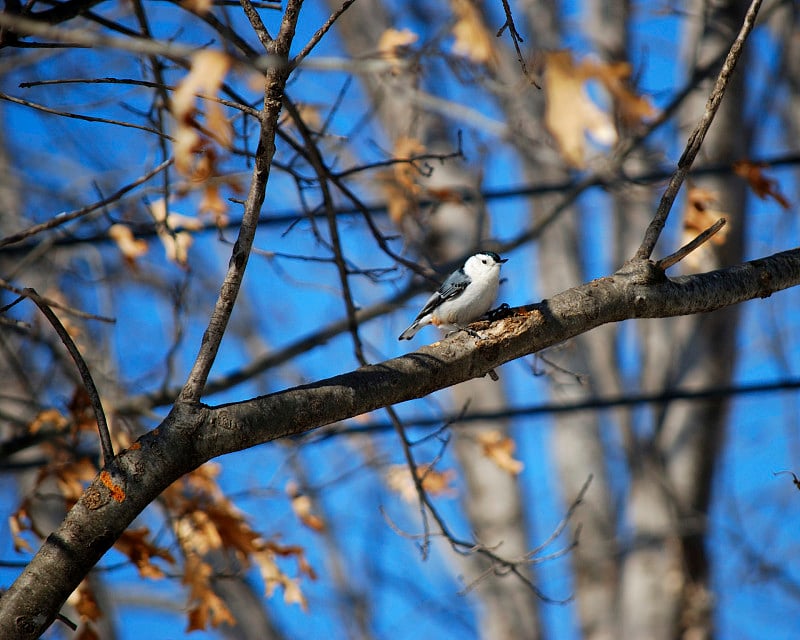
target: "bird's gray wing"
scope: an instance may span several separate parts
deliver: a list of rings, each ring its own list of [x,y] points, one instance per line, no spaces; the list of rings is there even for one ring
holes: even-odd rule
[[[416,318],[418,320],[430,313],[439,306],[446,300],[456,298],[462,293],[469,283],[470,279],[464,274],[463,270],[458,270],[450,275],[444,282],[436,292],[431,295]]]

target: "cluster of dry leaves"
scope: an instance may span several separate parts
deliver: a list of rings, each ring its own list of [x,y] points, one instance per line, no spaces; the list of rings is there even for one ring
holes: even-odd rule
[[[235,194],[241,193],[241,186],[236,178],[222,173],[219,166],[225,152],[231,148],[233,137],[233,128],[219,101],[218,95],[231,66],[230,58],[222,52],[204,49],[193,56],[191,68],[172,94],[171,110],[175,120],[173,147],[175,169],[185,180],[175,186],[175,199],[183,198],[198,189],[202,194],[197,206],[199,216],[186,216],[169,211],[168,203],[161,199],[149,205],[150,213],[168,259],[182,267],[187,266],[189,248],[193,242],[191,232],[203,228],[201,216],[208,215],[220,227],[228,222],[228,207],[221,190],[225,187]],[[128,265],[135,268],[137,259],[147,252],[147,243],[135,237],[127,225],[118,222],[108,230]],[[199,101],[204,105],[201,112]]]
[[[542,54],[543,87],[546,97],[545,124],[567,165],[576,169],[585,169],[592,157],[591,144],[609,148],[620,139],[620,130],[637,131],[660,114],[647,97],[636,93],[631,87],[631,65],[626,62],[606,63],[590,59],[576,61],[570,51],[554,51]],[[421,140],[401,135],[394,143],[393,157],[396,162],[391,168],[378,174],[378,182],[385,196],[390,219],[398,225],[403,217],[417,212],[420,199],[445,200],[459,199],[458,193],[438,193],[427,188],[415,160],[427,152]],[[477,7],[467,0],[451,0],[451,8],[455,18],[452,28],[454,53],[490,69],[497,61],[493,35],[487,30]],[[687,193],[684,215],[684,235],[687,242],[726,214],[713,208],[718,195],[702,188],[690,188]],[[379,55],[391,64],[392,73],[400,73],[404,60],[412,54],[409,48],[419,40],[418,35],[409,30],[386,29],[378,44]],[[737,161],[732,164],[733,171],[746,180],[755,194],[761,198],[772,198],[784,208],[789,208],[788,199],[781,193],[775,180],[764,175],[762,165],[748,161]],[[708,268],[710,247],[706,246],[688,256],[685,265],[693,271]],[[716,246],[725,242],[726,234],[725,228],[711,240]],[[605,109],[592,97],[592,89],[608,105]]]
[[[250,525],[246,517],[223,492],[218,482],[220,466],[209,462],[168,487],[158,499],[161,512],[167,514],[172,533],[169,548],[155,541],[148,527],[140,525],[126,530],[113,547],[135,567],[143,579],[164,579],[170,569],[173,577],[179,577],[187,590],[187,631],[236,622],[226,604],[214,591],[213,582],[221,562],[227,573],[242,572],[254,566],[259,570],[268,598],[280,587],[285,602],[307,606],[301,587],[302,578],[315,579],[316,575],[301,546],[281,544],[274,539],[266,539]],[[95,459],[75,453],[82,434],[95,434],[96,424],[90,401],[82,387],[75,389],[66,414],[52,408],[40,412],[30,424],[30,434],[44,433],[48,436],[41,446],[49,462],[40,468],[31,488],[9,520],[15,548],[21,552],[32,552],[29,535],[42,539],[49,533],[37,525],[37,501],[42,493],[60,497],[65,511],[73,506],[99,471]],[[495,430],[484,430],[476,434],[475,441],[487,458],[509,473],[519,474],[524,465],[513,457],[515,445],[512,439]],[[84,581],[68,600],[82,620],[77,638],[88,640],[97,638],[95,623],[104,615],[89,581]],[[423,489],[433,496],[454,496],[456,473],[453,469],[439,470],[431,463],[416,468]],[[295,514],[302,524],[316,532],[325,531],[325,523],[315,512],[313,502],[293,481],[286,485],[286,493]],[[415,484],[406,465],[393,465],[386,471],[385,480],[388,486],[410,503],[417,499]],[[117,429],[112,429],[114,444],[119,449],[132,446],[128,437]],[[292,559],[296,566],[295,575],[289,575],[282,567],[286,559]],[[117,499],[125,500],[122,489]]]
[[[174,536],[169,549],[154,541],[148,526],[139,526],[126,530],[113,546],[136,568],[143,579],[163,579],[167,567],[172,567],[188,590],[187,631],[225,624],[237,624],[229,609],[214,591],[213,580],[219,569],[212,561],[225,563],[228,573],[244,572],[252,566],[257,567],[264,583],[266,597],[271,597],[280,586],[285,602],[307,606],[300,584],[303,578],[316,579],[316,574],[308,561],[303,547],[283,544],[274,539],[266,539],[250,525],[245,515],[225,496],[218,483],[219,465],[209,462],[174,483],[159,497],[159,505],[167,516]],[[86,456],[76,455],[76,445],[82,433],[97,432],[90,401],[80,387],[74,394],[67,416],[56,409],[47,409],[36,416],[29,429],[32,434],[46,432],[48,436],[41,447],[49,461],[40,468],[31,488],[9,520],[15,548],[21,552],[33,552],[27,536],[43,539],[49,532],[41,529],[37,522],[37,501],[43,493],[61,498],[65,511],[73,506],[98,473],[96,461]],[[69,599],[82,620],[76,638],[92,640],[98,637],[95,624],[103,615],[90,583],[85,580]],[[324,522],[314,512],[312,502],[290,483],[286,491],[294,512],[302,523],[315,531],[325,530]],[[132,445],[127,437],[112,429],[112,436],[118,449]],[[295,576],[291,576],[281,567],[288,558],[296,564]],[[118,500],[126,498],[121,491]]]
[[[304,549],[295,545],[282,545],[273,540],[267,540],[251,527],[245,517],[223,493],[216,480],[219,470],[219,465],[209,463],[184,477],[165,491],[160,498],[172,516],[173,528],[184,562],[182,582],[188,587],[190,604],[188,630],[200,629],[225,623],[232,625],[236,623],[226,605],[214,592],[212,586],[213,568],[206,558],[221,551],[233,562],[233,569],[239,571],[255,565],[258,569],[264,582],[266,597],[272,596],[278,586],[282,588],[285,602],[299,604],[305,608],[306,602],[300,587],[301,575],[315,580],[316,574],[306,559]],[[298,568],[298,577],[292,578],[279,567],[278,558],[294,557]]]

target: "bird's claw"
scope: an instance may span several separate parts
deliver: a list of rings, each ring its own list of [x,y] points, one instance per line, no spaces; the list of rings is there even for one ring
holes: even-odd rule
[[[503,303],[496,308],[490,310],[482,317],[491,322],[492,322],[506,318],[513,315],[510,305],[506,303]]]

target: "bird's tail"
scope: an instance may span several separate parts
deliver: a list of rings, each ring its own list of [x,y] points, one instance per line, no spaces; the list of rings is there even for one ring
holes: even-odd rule
[[[421,327],[421,326],[417,320],[404,331],[399,336],[398,340],[411,340]]]

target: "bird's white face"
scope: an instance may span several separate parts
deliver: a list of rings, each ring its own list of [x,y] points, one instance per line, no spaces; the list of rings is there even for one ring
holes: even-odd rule
[[[501,265],[491,256],[486,254],[477,254],[470,257],[466,262],[464,266],[465,273],[472,278],[480,278],[485,277],[493,273],[498,273]]]

